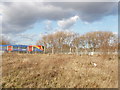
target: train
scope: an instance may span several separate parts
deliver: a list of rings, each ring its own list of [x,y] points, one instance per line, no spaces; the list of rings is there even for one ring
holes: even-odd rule
[[[11,52],[43,52],[44,50],[44,46],[40,45],[0,45],[0,51]]]

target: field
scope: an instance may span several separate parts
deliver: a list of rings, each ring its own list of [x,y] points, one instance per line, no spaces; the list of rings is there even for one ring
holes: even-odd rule
[[[6,54],[3,54],[2,57],[2,87],[5,88],[10,88],[8,87],[15,88],[117,88],[118,86],[118,59],[117,55],[91,55],[93,56],[85,55],[81,55],[83,56],[78,55],[50,54],[20,54],[14,53],[16,54],[10,53]]]

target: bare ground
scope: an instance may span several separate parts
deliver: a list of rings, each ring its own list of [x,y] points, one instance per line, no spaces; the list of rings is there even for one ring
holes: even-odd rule
[[[68,55],[56,54],[52,55],[46,54],[16,54],[10,53],[8,54],[3,54],[2,57],[2,71],[3,69],[2,75],[2,87],[5,88],[11,88],[9,87],[16,88],[117,88],[118,86],[118,59],[117,55],[95,55],[91,56],[85,55],[80,56],[76,55]],[[94,64],[95,62],[96,66]]]

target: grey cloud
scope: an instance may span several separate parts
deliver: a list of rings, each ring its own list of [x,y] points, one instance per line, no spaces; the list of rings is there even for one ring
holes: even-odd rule
[[[99,20],[108,15],[115,15],[117,12],[117,3],[99,2],[100,3],[90,2],[71,2],[61,2],[57,3],[53,2],[53,3],[48,2],[44,3],[40,2],[22,2],[24,3],[16,2],[12,2],[10,3],[6,2],[5,4],[4,2],[2,6],[3,10],[3,14],[2,12],[3,20],[3,33],[15,33],[24,32],[24,31],[29,29],[33,27],[36,22],[39,22],[45,20],[60,20],[64,19],[77,15],[79,16],[81,20],[88,22],[93,22]]]
[[[81,20],[89,22],[93,22],[99,20],[105,16],[110,15],[116,15],[118,10],[117,11],[118,5],[118,3],[116,2],[63,2],[65,3],[61,2],[57,3],[59,2],[50,2],[52,3],[48,3],[46,4],[51,4],[55,6],[60,7],[64,9],[69,9],[67,8],[72,9],[76,12],[76,14],[80,16]]]
[[[33,26],[36,22],[40,22],[39,21],[48,19],[49,20],[57,20],[71,16],[71,11],[69,10],[64,10],[61,8],[50,5],[45,5],[41,3],[33,3],[31,2],[27,3],[23,2],[25,3],[12,3],[7,6],[5,3],[3,6],[3,33],[7,33],[12,32],[12,33],[14,32],[15,33],[22,32],[32,27],[33,27]]]

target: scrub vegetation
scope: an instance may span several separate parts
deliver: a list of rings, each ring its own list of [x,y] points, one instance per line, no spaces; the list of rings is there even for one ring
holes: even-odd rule
[[[32,54],[12,53],[4,53],[2,56],[2,87],[5,88],[117,88],[118,86],[118,60],[117,55],[110,54],[102,55],[76,55],[70,54],[72,55],[66,54]]]

